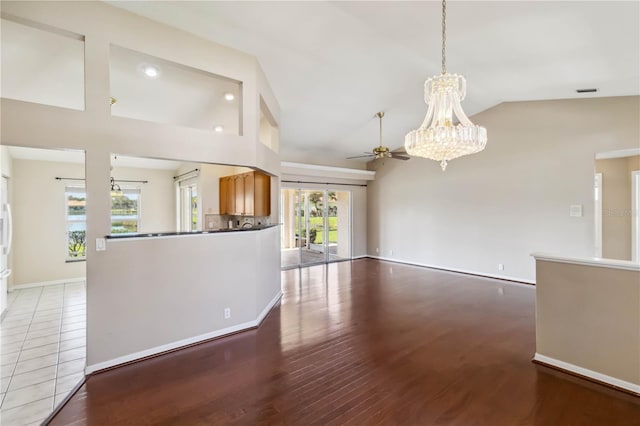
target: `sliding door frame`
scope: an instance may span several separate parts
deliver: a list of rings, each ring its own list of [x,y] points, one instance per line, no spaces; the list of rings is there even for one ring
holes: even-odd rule
[[[289,185],[283,184],[280,189],[281,205],[281,212],[282,232],[284,232],[286,218],[290,216],[284,209],[284,202],[283,191],[296,191],[296,196],[292,208],[295,208],[294,221],[297,221],[297,232],[299,240],[297,244],[298,256],[298,260],[296,264],[286,265],[280,265],[284,269],[290,269],[331,263],[350,260],[353,259],[353,194],[351,189],[339,189],[324,185],[315,185],[311,184],[303,187],[299,185]],[[339,192],[348,194],[348,226],[349,230],[348,235],[348,257],[342,258],[331,259],[329,244],[329,200],[328,196],[329,192]],[[309,222],[309,199],[308,195],[314,192],[319,192],[323,193],[323,211],[322,215],[323,229],[323,250],[324,258],[322,261],[318,261],[303,263],[303,246],[309,246],[309,240],[310,231]],[[305,245],[302,244],[302,222],[303,218],[305,222]],[[304,217],[301,215],[300,203],[304,203]]]

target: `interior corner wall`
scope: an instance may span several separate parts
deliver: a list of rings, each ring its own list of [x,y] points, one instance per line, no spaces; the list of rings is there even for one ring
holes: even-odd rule
[[[281,174],[279,155],[258,142],[259,92],[267,101],[274,98],[269,87],[257,74],[255,57],[100,2],[20,2],[2,1],[2,11],[8,15],[85,36],[85,111],[80,111],[1,98],[2,144],[36,148],[77,149],[85,151],[87,197],[91,205],[87,212],[87,363],[112,366],[123,360],[108,358],[117,348],[118,356],[135,357],[151,355],[150,348],[142,355],[137,352],[152,323],[157,351],[185,343],[173,339],[178,335],[187,339],[199,338],[193,331],[202,325],[200,315],[186,304],[184,310],[175,310],[176,295],[171,291],[161,291],[180,281],[188,281],[193,273],[200,282],[207,280],[202,271],[225,267],[223,258],[207,255],[205,250],[226,238],[233,242],[220,249],[232,259],[245,259],[247,243],[257,246],[247,232],[229,233],[224,238],[206,234],[200,247],[191,247],[192,236],[175,236],[168,245],[160,238],[141,243],[132,239],[107,242],[107,250],[98,252],[96,241],[110,233],[109,179],[112,153],[128,156],[256,167],[277,177]],[[215,134],[214,130],[204,130],[111,116],[109,102],[109,48],[112,44],[242,82],[242,135]],[[208,301],[199,292],[228,295],[234,305],[244,306],[248,292],[227,293],[226,286],[235,283],[237,278],[230,274],[214,287],[208,281],[198,288],[191,286],[188,297]],[[188,262],[165,262],[171,273],[162,275],[154,268],[160,259],[175,259],[175,253],[185,253],[184,248],[204,250]],[[216,329],[218,322],[204,323],[210,333],[223,333],[231,327],[236,331],[246,326],[243,316],[234,314],[233,320],[224,322],[224,329]],[[169,308],[161,311],[168,327],[159,326],[152,310],[140,315],[140,299],[145,307],[150,304]],[[269,288],[278,287],[280,274],[272,276],[260,276],[258,282],[269,282]],[[113,313],[117,310],[122,317],[133,318],[138,322],[127,321],[125,328],[113,322]],[[265,237],[280,240],[274,229],[263,230]],[[113,286],[116,280],[128,295],[123,298]],[[253,315],[256,297],[251,297],[247,305]],[[268,108],[277,117],[277,105],[271,103]],[[263,266],[264,259],[251,259],[257,262],[255,270]],[[140,246],[148,249],[153,256],[136,250]],[[134,291],[141,298],[129,297]],[[140,273],[149,269],[154,275]]]
[[[533,282],[535,278],[535,263],[530,254],[536,251],[576,257],[594,257],[594,212],[593,189],[595,153],[638,147],[640,136],[640,96],[504,103],[474,116],[471,120],[488,128],[489,143],[483,152],[453,160],[444,173],[437,162],[416,158],[406,162],[379,160],[370,163],[370,169],[376,171],[376,180],[368,185],[368,251],[370,255],[424,265]],[[582,217],[569,217],[570,205],[583,205]],[[504,271],[498,271],[498,264],[504,264]]]
[[[13,159],[12,189],[13,193],[13,220],[12,281],[11,286],[81,278],[86,277],[85,262],[75,262],[67,263],[67,248],[65,202],[65,188],[70,182],[56,180],[55,177],[63,177],[84,178],[84,164],[79,164]]]
[[[631,171],[640,169],[636,166],[640,161],[640,156],[596,160],[596,172],[602,174],[602,255],[606,258],[625,260],[631,260],[632,254],[631,242],[632,238],[632,217],[631,213],[632,191]]]

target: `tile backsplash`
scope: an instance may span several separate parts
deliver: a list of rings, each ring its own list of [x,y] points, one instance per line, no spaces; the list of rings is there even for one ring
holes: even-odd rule
[[[242,227],[244,224],[249,223],[253,226],[270,225],[270,219],[268,216],[264,217],[260,216],[237,216],[213,214],[206,214],[205,219],[204,230],[225,229],[229,229],[229,222],[231,221],[233,228]]]

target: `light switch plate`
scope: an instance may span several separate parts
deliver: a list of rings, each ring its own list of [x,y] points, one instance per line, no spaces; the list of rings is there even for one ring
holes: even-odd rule
[[[96,238],[96,251],[106,251],[106,239],[104,238]]]

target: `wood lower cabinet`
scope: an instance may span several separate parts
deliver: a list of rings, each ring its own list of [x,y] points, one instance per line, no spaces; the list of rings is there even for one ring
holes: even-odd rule
[[[260,172],[255,171],[236,175],[221,177],[219,180],[220,214],[255,216],[270,216],[271,197],[270,190],[270,176]]]

